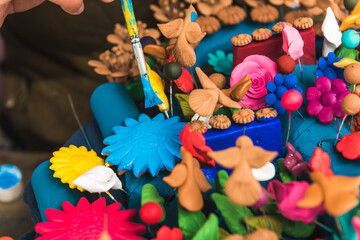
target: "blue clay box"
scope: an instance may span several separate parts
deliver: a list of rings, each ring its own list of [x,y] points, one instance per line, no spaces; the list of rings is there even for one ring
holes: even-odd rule
[[[283,146],[281,126],[280,119],[277,117],[272,120],[264,122],[256,121],[246,124],[232,124],[229,128],[224,130],[216,129],[209,129],[204,135],[206,140],[206,144],[210,147],[215,151],[222,150],[230,147],[234,147],[236,141],[238,137],[244,134],[244,127],[245,129],[245,134],[250,137],[255,145],[261,147],[266,150],[273,151],[277,151],[281,157],[283,154]],[[213,168],[204,168],[202,169],[205,175],[208,179],[214,179],[218,170],[225,169],[218,165],[217,165]],[[229,174],[232,171],[227,170]]]

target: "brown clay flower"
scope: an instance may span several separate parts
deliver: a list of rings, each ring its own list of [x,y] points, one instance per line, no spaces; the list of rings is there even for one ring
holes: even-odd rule
[[[295,19],[294,23],[294,27],[300,29],[304,29],[302,30],[310,28],[313,26],[313,22],[312,18],[308,17],[301,17],[296,19]]]
[[[206,16],[215,15],[221,10],[231,5],[232,4],[232,0],[195,0],[197,1],[192,1],[192,3],[197,4],[197,7],[200,13]],[[191,2],[190,0],[186,0],[186,2],[190,3]]]
[[[287,22],[293,24],[295,20],[296,19],[300,17],[311,17],[311,13],[310,15],[307,11],[303,10],[295,10],[291,11],[288,11],[290,12],[286,13],[284,18],[285,22]]]
[[[208,127],[206,123],[206,122],[199,120],[193,120],[187,123],[187,125],[191,127],[194,130],[192,131],[196,131],[199,132],[203,134],[207,131]]]
[[[221,27],[221,25],[218,19],[214,17],[210,16],[199,16],[197,20],[196,19],[196,23],[198,23],[201,29],[201,31],[205,32],[208,34],[212,34],[218,31]]]
[[[231,123],[230,119],[225,115],[221,115],[216,115],[210,118],[209,123],[213,128],[220,129],[226,129],[230,127]]]
[[[299,2],[294,0],[269,0],[270,3],[276,6],[280,6],[284,5],[290,8],[294,8],[299,7]]]
[[[116,25],[115,23],[114,33],[108,35],[107,38],[108,42],[112,43],[113,44],[121,45],[126,43],[131,44],[127,28],[117,23]],[[138,33],[140,38],[141,38],[145,36],[149,36],[153,38],[157,41],[158,41],[160,37],[160,33],[157,29],[153,28],[147,28],[147,24],[142,22],[143,21],[137,21]]]
[[[257,120],[263,119],[274,118],[278,115],[276,110],[272,108],[265,108],[258,110],[256,113]]]
[[[234,46],[245,46],[252,42],[252,39],[251,35],[247,34],[238,34],[240,35],[235,35],[237,36],[232,37],[231,41]]]
[[[251,10],[250,15],[252,20],[257,22],[264,23],[268,23],[274,21],[275,21],[279,18],[279,14],[278,10],[274,7],[270,5],[262,5],[257,7],[256,7]]]
[[[249,6],[253,8],[263,5],[264,5],[268,2],[264,0],[244,0],[245,3]]]
[[[106,51],[99,56],[99,60],[90,60],[88,63],[90,66],[95,67],[94,71],[100,75],[105,75],[110,82],[117,82],[125,84],[131,82],[133,77],[139,75],[138,67],[135,62],[135,58],[130,44],[119,45],[114,47],[110,50]]]
[[[222,89],[226,87],[226,78],[223,74],[219,73],[214,73],[210,75],[209,78],[219,89]]]
[[[244,9],[238,6],[230,6],[226,8],[225,8],[218,12],[217,16],[221,22],[225,23],[226,24],[233,25],[237,24],[241,22],[245,19],[246,15],[246,13]]]
[[[270,29],[265,28],[261,28],[259,29],[258,29],[252,32],[252,36],[254,40],[260,41],[269,39],[272,35],[272,33]]]
[[[152,4],[151,3],[150,8],[154,13],[154,18],[159,21],[165,23],[174,20],[178,18],[183,18],[185,15],[185,3],[180,0],[158,0],[158,5]]]
[[[254,121],[255,118],[253,110],[249,109],[241,109],[237,111],[232,115],[232,117],[235,123],[237,123],[246,124],[251,122]]]
[[[276,23],[272,28],[272,32],[273,31],[276,33],[281,33],[283,29],[282,23],[284,23],[289,26],[292,26],[292,24],[287,22],[280,22]]]

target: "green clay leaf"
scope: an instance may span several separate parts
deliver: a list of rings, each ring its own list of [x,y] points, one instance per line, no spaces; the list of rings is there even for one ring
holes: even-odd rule
[[[230,233],[229,233],[225,230],[223,228],[219,228],[219,240],[223,240],[227,238],[227,237],[231,235]]]
[[[310,236],[314,231],[316,227],[315,223],[307,224],[309,225],[300,222],[298,221],[292,221],[283,217],[281,217],[280,220],[282,224],[284,233],[292,237],[297,238],[306,238]]]
[[[226,115],[231,121],[232,117],[232,112],[229,108],[225,107],[222,107],[218,109],[213,115]]]
[[[189,95],[185,94],[175,94],[175,96],[177,99],[179,103],[183,114],[186,121],[190,121],[192,117],[193,117],[195,113],[190,107],[188,102],[189,100]]]
[[[205,223],[199,230],[192,239],[193,240],[217,240],[220,238],[219,233],[219,228],[218,217],[213,213],[212,212],[209,216],[208,220]]]
[[[258,216],[256,217],[249,217],[247,218],[247,222],[251,230],[254,231],[260,229],[267,229],[268,227],[266,220],[263,216]],[[271,230],[275,232],[278,236],[280,239],[283,230],[281,222],[278,217],[272,216],[267,216],[267,220],[270,226]]]
[[[145,184],[142,189],[141,198],[141,206],[148,202],[154,202],[160,205],[163,211],[163,215],[161,221],[163,221],[164,220],[166,216],[166,212],[164,206],[164,199],[159,195],[157,190],[156,187],[151,184]]]
[[[178,205],[178,219],[179,227],[182,231],[185,240],[187,239],[191,239],[206,221],[206,217],[205,216],[201,211],[195,212],[190,212]]]
[[[283,160],[285,159],[281,158],[277,160],[277,165],[280,177],[283,183],[288,183],[296,180],[297,179],[295,175],[289,171],[288,171],[283,162],[285,161]]]
[[[253,216],[253,213],[247,208],[235,205],[229,200],[227,196],[217,193],[213,193],[211,196],[212,199],[221,213],[227,226],[231,232],[231,233],[236,234],[234,233],[245,235],[247,232],[245,225],[241,221],[244,217],[244,210],[245,208],[246,216],[249,217]]]
[[[135,81],[135,82],[125,85],[125,86],[129,92],[133,100],[137,102],[144,100],[145,98],[143,90],[143,87],[140,81]]]
[[[224,191],[225,184],[228,178],[229,178],[228,173],[224,170],[220,170],[219,172],[218,170],[215,180],[215,192],[225,195],[225,189]]]

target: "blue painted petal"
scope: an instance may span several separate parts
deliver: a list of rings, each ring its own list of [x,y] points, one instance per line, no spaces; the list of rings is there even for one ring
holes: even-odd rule
[[[141,114],[140,115],[138,120],[140,124],[141,123],[152,121],[151,120],[151,118],[147,115],[143,113]]]
[[[165,118],[164,114],[160,113],[159,114],[155,116],[152,120],[155,121],[164,121],[165,119]]]
[[[168,119],[165,120],[165,122],[167,125],[178,124],[180,120],[179,116],[175,116],[173,117],[172,117]],[[180,123],[183,124],[187,124],[185,123]]]
[[[282,85],[284,80],[282,75],[280,74],[276,74],[274,78],[274,83],[278,86]]]
[[[124,122],[125,124],[125,126],[130,127],[134,127],[138,125],[139,124],[137,120],[130,118],[126,118]]]
[[[137,159],[138,152],[135,148],[134,150],[130,152],[124,157],[118,165],[118,169],[123,170],[121,169],[132,170],[133,168],[133,166]]]
[[[269,81],[269,82],[266,83],[266,87],[268,91],[273,93],[274,91],[275,93],[276,87],[276,86],[274,82]]]
[[[104,139],[103,143],[106,145],[111,145],[119,143],[124,142],[123,139],[119,138],[119,136],[117,135],[114,135],[110,136]]]
[[[331,80],[335,79],[336,77],[337,79],[337,75],[334,69],[329,67],[326,67],[324,71],[324,75],[330,79]]]
[[[114,126],[112,129],[113,133],[116,134],[127,134],[132,131],[127,127],[123,126]]]
[[[324,76],[323,72],[319,69],[317,71],[316,69],[315,75],[316,79],[320,78],[320,77]]]
[[[335,61],[336,56],[334,52],[330,52],[329,54],[328,52],[327,61],[327,66],[332,66]]]
[[[174,159],[173,155],[166,149],[165,148],[160,152],[159,153],[161,161],[164,165],[165,170],[166,169],[169,169],[170,171],[174,168],[175,164],[175,161],[170,159]],[[180,149],[180,146],[179,147]]]
[[[132,139],[131,136],[132,135],[113,135],[115,136],[119,139],[118,140],[112,139],[115,143],[114,144],[110,144],[107,146],[103,148],[102,153],[106,153],[111,154],[113,152],[118,150],[122,148],[126,148],[128,144],[128,141]]]
[[[320,70],[324,70],[327,65],[327,64],[326,60],[322,57],[320,57],[318,61],[318,65],[320,69]]]
[[[274,93],[270,93],[266,95],[265,98],[265,102],[269,105],[274,105],[277,101],[276,95]]]
[[[281,100],[282,97],[287,90],[288,92],[288,89],[284,86],[278,86],[275,91],[275,94],[278,100]]]
[[[302,95],[303,93],[303,89],[302,91],[301,87],[297,86],[292,89],[299,91]]]
[[[278,113],[278,115],[283,115],[285,112],[286,111],[284,107],[282,106],[281,101],[278,101],[274,106],[275,110],[276,109]]]
[[[284,86],[288,89],[294,88],[296,85],[298,81],[297,77],[293,74],[289,74],[288,77],[287,75],[284,81]]]

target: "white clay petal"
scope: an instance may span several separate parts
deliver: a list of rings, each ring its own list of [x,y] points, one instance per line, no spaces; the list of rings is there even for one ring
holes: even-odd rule
[[[105,192],[110,190],[111,189],[121,189],[122,185],[120,181],[112,169],[109,168],[104,166],[96,166],[78,177],[78,178],[73,181],[73,184],[87,191],[92,192]]]
[[[267,181],[273,178],[274,177],[276,172],[275,169],[274,165],[272,163],[268,162],[263,167],[259,168],[252,168],[252,173],[255,179],[259,181]]]
[[[339,30],[339,26],[337,22],[336,18],[331,8],[329,6],[326,11],[326,16],[323,22],[322,27],[322,31],[324,34],[324,39],[328,40],[326,41],[333,44],[336,48],[340,46],[341,42],[342,33]],[[330,46],[323,46],[326,47],[332,47]],[[326,57],[328,56],[323,56]]]

